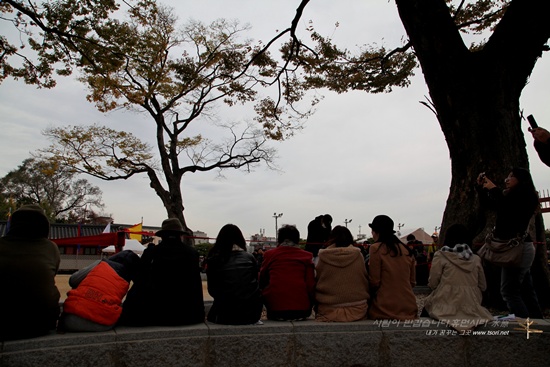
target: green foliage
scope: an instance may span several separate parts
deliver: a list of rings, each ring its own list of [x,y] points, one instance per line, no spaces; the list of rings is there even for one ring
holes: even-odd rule
[[[95,215],[94,209],[102,209],[101,190],[84,179],[78,179],[76,172],[68,167],[62,165],[56,159],[51,160],[30,158],[25,160],[17,169],[10,171],[7,175],[0,179],[0,196],[1,200],[0,210],[2,215],[11,208],[12,212],[21,205],[34,203],[42,206],[51,221],[65,221],[69,219],[77,219],[81,222]]]
[[[60,0],[55,2],[46,1],[32,5],[19,1],[5,1],[0,8],[0,21],[11,22],[24,37],[9,39],[4,35],[0,40],[0,83],[4,78],[24,79],[27,83],[49,88],[55,86],[54,74],[66,76],[72,74],[74,68],[80,70],[79,78],[88,88],[88,100],[103,112],[119,108],[146,110],[151,113],[186,115],[175,123],[181,128],[207,111],[207,106],[218,101],[231,105],[253,102],[265,106],[264,97],[259,96],[257,87],[267,87],[273,84],[281,73],[280,67],[261,43],[255,45],[249,40],[240,41],[238,36],[249,28],[240,26],[238,22],[220,19],[208,25],[192,20],[181,29],[177,27],[175,16],[172,9],[158,4],[155,0],[127,1],[95,0],[88,1]],[[279,139],[291,135],[293,130],[300,128],[298,121],[309,116],[310,111],[299,112],[295,109],[283,108],[278,101],[272,111],[257,107],[258,119],[268,137]],[[297,80],[290,79],[281,85],[286,103],[294,103],[299,99],[301,87]]]
[[[373,93],[391,92],[393,87],[407,87],[418,64],[416,55],[409,41],[405,40],[402,44],[393,49],[375,44],[365,45],[356,51],[343,49],[334,44],[331,38],[322,36],[310,25],[307,29],[314,46],[310,47],[301,43],[297,45],[295,39],[287,43],[280,49],[284,56],[297,68],[301,68],[304,72],[304,79],[292,84],[298,86],[296,99],[300,99],[304,90],[326,88],[341,94],[351,90],[360,90]],[[466,34],[480,34],[489,29],[493,29],[505,12],[511,1],[507,0],[477,0],[467,1],[445,0],[449,7],[450,14],[458,30]],[[483,49],[484,41],[471,44],[471,51]]]
[[[127,7],[127,17],[107,17],[107,10],[92,21],[84,16],[78,38],[71,34],[70,29],[56,19],[52,25],[65,31],[62,35],[40,27],[44,32],[58,35],[42,46],[45,50],[55,46],[64,50],[70,65],[79,69],[79,80],[86,85],[88,92],[87,99],[103,112],[123,108],[147,114],[156,136],[154,150],[131,133],[132,126],[127,126],[123,132],[98,125],[48,128],[44,133],[53,143],[43,152],[76,171],[107,180],[125,179],[144,172],[150,180],[150,184],[164,204],[169,217],[178,217],[184,225],[181,183],[183,174],[229,168],[249,170],[264,161],[270,168],[276,151],[267,145],[269,137],[281,139],[294,128],[294,124],[278,122],[285,109],[274,104],[268,104],[276,113],[265,108],[256,109],[264,131],[254,125],[229,122],[216,123],[214,127],[219,130],[212,136],[221,137],[219,142],[213,141],[199,132],[203,124],[214,117],[212,112],[216,104],[224,103],[230,106],[255,102],[262,106],[269,97],[262,99],[257,89],[270,84],[263,79],[277,75],[277,63],[265,52],[255,57],[260,47],[252,45],[252,41],[240,39],[240,34],[248,30],[235,21],[219,20],[207,25],[193,20],[180,29],[176,24],[176,18],[171,9],[158,5],[154,0],[138,1],[138,6]],[[81,10],[84,14],[90,14],[92,3]],[[287,96],[296,102],[300,96],[288,92]],[[79,13],[74,2],[72,12]],[[290,82],[284,86],[291,91],[292,87]],[[67,15],[69,23],[77,20]],[[104,8],[115,11],[117,6]]]
[[[0,6],[0,19],[12,23],[20,33],[20,37],[12,43],[3,35],[0,40],[0,53],[4,56],[0,58],[0,82],[7,77],[22,79],[29,84],[34,84],[40,87],[50,88],[55,86],[55,81],[52,76],[55,72],[59,75],[70,75],[73,67],[76,63],[91,62],[85,58],[79,61],[73,57],[72,52],[85,52],[96,39],[92,34],[96,25],[108,19],[118,10],[118,4],[111,0],[93,0],[87,1],[65,0],[61,1],[36,3],[17,1],[1,1]],[[26,48],[25,39],[31,51],[37,55],[36,59],[25,55]],[[15,59],[15,64],[9,61]]]
[[[209,252],[213,246],[213,244],[209,243],[197,243],[199,244],[195,244],[195,249],[198,251],[199,255],[199,256],[203,256],[206,258]]]
[[[153,165],[152,160],[151,148],[147,143],[143,143],[131,133],[124,131],[119,131],[95,124],[91,126],[72,126],[60,128],[49,128],[44,131],[44,135],[56,142],[43,151],[47,153],[65,166],[80,172],[104,179],[111,177],[127,178],[137,173],[144,172],[147,165]]]
[[[512,0],[491,0],[461,1],[446,0],[449,6],[450,11],[457,26],[464,33],[480,34],[489,29],[493,30],[497,23],[502,17],[511,1]]]

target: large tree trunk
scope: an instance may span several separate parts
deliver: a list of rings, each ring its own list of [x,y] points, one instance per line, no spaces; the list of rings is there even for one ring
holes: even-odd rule
[[[475,187],[476,176],[484,171],[497,185],[501,184],[513,166],[529,168],[520,116],[519,98],[536,61],[550,35],[550,27],[545,16],[549,10],[550,1],[530,0],[514,1],[484,48],[476,52],[469,51],[462,41],[444,0],[396,0],[401,18],[419,60],[439,122],[446,139],[451,159],[452,177],[450,191],[442,222],[442,241],[447,227],[455,223],[463,223],[477,237],[474,241],[479,242],[494,225],[494,213],[481,211]],[[546,245],[539,245],[533,270],[536,286],[542,301],[548,301],[543,298],[550,291],[548,271],[545,262]],[[498,279],[494,279],[490,293],[498,294]],[[539,215],[537,234],[543,231],[542,219]],[[488,280],[493,281],[491,272]]]
[[[193,232],[187,225],[184,214],[183,198],[181,192],[181,176],[179,179],[174,175],[170,175],[165,172],[165,176],[170,176],[171,178],[168,183],[169,191],[164,188],[156,175],[155,171],[151,169],[148,173],[150,181],[150,186],[160,198],[167,212],[167,218],[176,218],[180,220],[185,232],[184,243],[194,245]]]

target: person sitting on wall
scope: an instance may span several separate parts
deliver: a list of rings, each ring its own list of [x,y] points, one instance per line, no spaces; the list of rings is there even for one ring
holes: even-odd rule
[[[0,239],[0,292],[2,296],[0,303],[0,341],[35,337],[47,334],[56,327],[56,323],[60,313],[59,304],[60,293],[55,284],[55,276],[58,270],[60,262],[60,255],[57,245],[48,239],[50,224],[41,207],[34,204],[23,206],[14,212],[9,223],[9,229],[6,235]]]
[[[368,318],[376,320],[386,319],[395,320],[407,320],[417,318],[418,309],[413,291],[415,284],[415,260],[410,250],[395,236],[394,223],[392,219],[385,215],[377,215],[369,225],[372,230],[372,235],[375,242],[370,248],[369,269],[369,289],[371,293],[371,303],[368,310]]]
[[[267,311],[267,318],[271,320],[303,320],[311,315],[314,298],[315,280],[313,259],[312,254],[298,247],[300,236],[298,229],[292,225],[285,225],[278,230],[278,247],[265,252],[264,259],[260,272],[260,286]]]
[[[469,245],[472,239],[464,225],[454,224],[447,229],[445,237],[445,246],[435,253],[429,278],[429,286],[434,290],[426,299],[422,316],[428,316],[445,322],[458,331],[468,330],[492,320],[493,316],[488,310],[481,306],[482,298],[482,293],[486,288],[486,281],[480,257],[472,253]]]
[[[246,251],[246,241],[240,229],[236,225],[228,224],[221,228],[213,248],[209,251],[207,259],[207,275],[208,291],[213,298],[213,303],[206,320],[214,323],[235,325],[244,324],[255,324],[260,320],[263,307],[258,281],[258,266],[255,257]]]
[[[123,325],[144,326],[148,325],[171,326],[194,324],[204,322],[205,314],[202,285],[199,262],[199,255],[196,249],[183,242],[185,232],[181,223],[177,218],[171,218],[163,221],[161,230],[156,232],[156,236],[161,237],[161,242],[157,245],[150,244],[141,257],[137,273],[124,303],[121,317],[119,323]]]
[[[130,250],[124,250],[104,260],[99,260],[71,275],[69,279],[69,284],[73,289],[68,292],[68,296],[63,305],[63,312],[58,323],[58,330],[63,331],[85,332],[104,331],[110,330],[114,327],[122,312],[122,300],[128,291],[130,282],[134,277],[140,260],[139,256]]]
[[[368,277],[364,259],[359,248],[355,247],[353,237],[349,229],[343,226],[335,226],[327,242],[328,248],[319,250],[318,262],[316,266],[316,274],[317,282],[315,291],[316,305],[316,321],[331,322],[329,321],[346,322],[361,320],[367,318],[367,302],[369,298]]]

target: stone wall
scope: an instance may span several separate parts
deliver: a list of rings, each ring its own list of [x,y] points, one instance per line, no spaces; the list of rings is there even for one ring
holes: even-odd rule
[[[192,326],[172,327],[119,327],[110,332],[53,334],[39,338],[17,341],[11,341],[0,344],[0,367],[94,366],[105,367],[174,366],[361,366],[498,366],[550,366],[550,321],[537,319],[530,329],[538,329],[543,333],[531,333],[527,340],[527,334],[517,322],[479,326],[477,330],[487,334],[466,336],[454,335],[452,330],[433,320],[423,318],[414,323],[392,323],[369,321],[346,323],[321,323],[310,320],[298,322],[279,322],[267,321],[262,325],[228,326],[206,323]]]

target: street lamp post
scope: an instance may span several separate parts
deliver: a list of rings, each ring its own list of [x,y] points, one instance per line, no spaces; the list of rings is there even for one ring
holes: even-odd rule
[[[283,213],[281,213],[277,214],[276,211],[273,215],[273,216],[275,219],[275,233],[276,243],[278,243],[278,236],[277,232],[278,230],[278,226],[277,224],[278,218],[282,217]]]
[[[344,222],[347,229],[347,224],[352,222],[352,219],[345,219]]]

